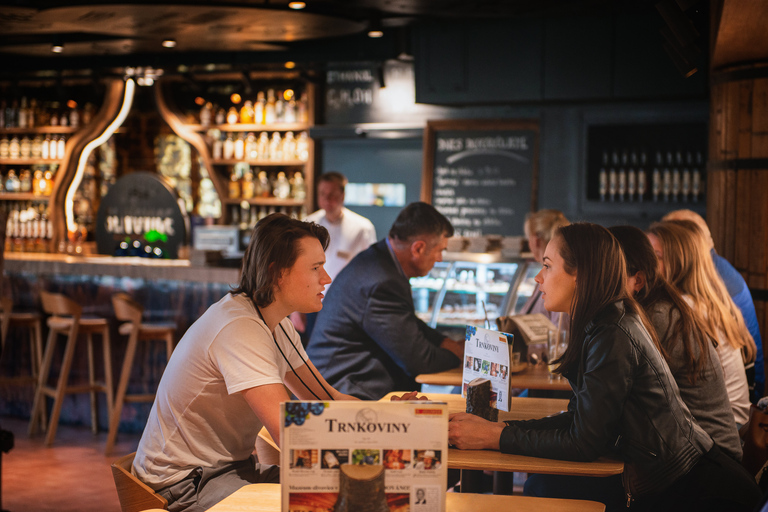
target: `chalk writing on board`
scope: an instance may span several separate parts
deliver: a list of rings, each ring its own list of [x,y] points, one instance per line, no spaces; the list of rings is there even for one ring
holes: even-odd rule
[[[432,183],[432,201],[436,208],[451,221],[459,236],[480,236],[489,234],[518,235],[522,225],[522,214],[529,209],[533,169],[533,132],[526,130],[500,132],[462,131],[439,131],[435,138]]]

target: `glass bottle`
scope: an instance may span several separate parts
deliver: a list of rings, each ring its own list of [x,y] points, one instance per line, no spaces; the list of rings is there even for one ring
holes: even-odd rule
[[[309,140],[307,131],[302,131],[299,135],[296,146],[296,154],[299,160],[303,161],[307,161],[309,157]]]
[[[239,114],[236,108],[234,106],[229,108],[229,110],[226,117],[226,123],[232,125],[237,124],[240,118]]]
[[[275,103],[275,121],[280,123],[285,121],[285,103],[279,90],[277,96]]]
[[[267,99],[264,111],[264,119],[265,124],[274,124],[276,121],[276,106],[275,93],[274,89],[268,89],[267,94]]]
[[[31,158],[31,141],[27,135],[24,135],[21,140],[19,146],[19,153],[21,158]]]
[[[12,193],[18,192],[20,188],[20,182],[15,170],[9,170],[8,175],[6,179],[5,188],[7,192]]]
[[[234,142],[234,158],[239,161],[243,161],[245,154],[245,138],[244,140],[245,135],[244,133],[240,133],[237,138]]]
[[[258,139],[257,144],[258,159],[265,160],[269,159],[269,138],[267,132],[261,132]]]
[[[234,168],[233,168],[230,174],[229,189],[229,198],[233,199],[237,199],[241,197],[241,190],[239,178]]]
[[[26,169],[21,171],[20,170],[19,183],[19,191],[23,193],[30,193],[32,190],[32,176],[30,170]]]
[[[246,100],[240,110],[240,122],[244,124],[254,124],[254,111],[253,104],[250,100]]]
[[[289,182],[286,177],[285,173],[281,171],[277,175],[277,177],[275,181],[274,192],[275,197],[282,199],[285,199],[289,197],[291,193],[291,187]]]
[[[257,93],[257,98],[256,102],[254,106],[254,122],[257,124],[264,124],[265,122],[264,118],[266,102],[263,90]]]
[[[246,159],[251,160],[256,160],[258,157],[258,149],[255,134],[252,132],[248,132],[245,143],[245,155]]]
[[[282,146],[282,151],[283,159],[288,160],[292,160],[296,158],[296,150],[297,144],[292,131],[288,131],[283,139]]]
[[[242,199],[253,199],[256,195],[256,184],[254,180],[254,176],[252,171],[250,168],[244,173],[241,186]]]
[[[220,132],[216,130],[212,130],[211,134],[213,138],[212,153],[212,157],[214,160],[218,160],[222,159],[223,155],[223,143]]]
[[[298,122],[303,123],[309,123],[308,106],[308,100],[306,91],[301,93],[301,97],[298,104],[297,114],[297,118]]]
[[[65,154],[66,145],[65,136],[61,135],[58,140],[57,143],[57,150],[58,158],[63,158]]]
[[[3,136],[0,140],[0,158],[6,159],[9,158],[10,154],[9,152],[10,144],[9,140],[7,136]]]
[[[31,154],[32,158],[39,159],[42,157],[42,143],[43,141],[42,136],[38,135],[32,140],[31,150]]]
[[[17,123],[19,128],[28,128],[27,117],[27,111],[28,113],[27,104],[27,99],[24,95],[21,99],[20,106],[18,112]]]
[[[269,146],[269,156],[270,160],[278,161],[283,160],[282,145],[281,137],[279,132],[274,132],[270,141]]]
[[[70,110],[69,115],[69,125],[74,128],[78,128],[80,119],[79,113],[76,107],[74,107]]]
[[[49,159],[50,157],[50,135],[46,135],[44,140],[42,141],[41,148],[41,158],[44,159]]]
[[[287,123],[296,123],[296,102],[293,98],[287,102],[285,106],[284,117],[284,121]]]
[[[50,138],[48,146],[49,156],[50,159],[57,159],[58,157],[58,149],[57,140],[55,135],[54,135]]]
[[[228,133],[225,142],[224,140],[223,153],[223,158],[226,160],[232,159],[234,154],[234,142],[232,133]]]
[[[267,177],[267,173],[264,171],[260,171],[258,174],[258,184],[259,190],[261,197],[270,197],[272,192],[272,188],[270,183]]]
[[[292,188],[292,192],[291,194],[294,199],[302,201],[306,199],[306,184],[300,171],[296,171],[293,178]]]
[[[43,171],[40,170],[36,170],[33,175],[32,188],[32,193],[37,196],[44,195],[46,187]]]
[[[213,104],[210,102],[206,102],[203,106],[200,111],[199,118],[201,126],[206,127],[210,126],[213,119]]]
[[[13,159],[19,158],[20,154],[20,145],[18,137],[14,136],[10,141],[9,148],[9,157]]]
[[[218,125],[222,125],[225,123],[226,119],[226,112],[223,108],[219,108],[216,110],[215,119],[215,123]]]

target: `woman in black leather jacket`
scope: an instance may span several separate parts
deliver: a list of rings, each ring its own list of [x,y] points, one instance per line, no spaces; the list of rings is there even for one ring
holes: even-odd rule
[[[650,324],[639,306],[627,293],[625,261],[619,244],[606,229],[594,224],[580,223],[560,228],[546,249],[543,268],[537,277],[547,310],[569,312],[571,317],[569,347],[557,363],[557,370],[568,379],[574,393],[566,413],[537,420],[493,423],[465,413],[452,415],[449,425],[449,443],[461,449],[496,449],[508,453],[577,461],[590,461],[602,456],[618,457],[626,463],[621,482],[616,479],[574,477],[530,476],[535,482],[525,488],[537,488],[541,494],[553,497],[592,499],[604,502],[609,510],[620,510],[628,505],[635,510],[718,510],[751,510],[761,496],[756,484],[736,462],[721,453],[693,418],[681,399],[675,382],[660,352]]]

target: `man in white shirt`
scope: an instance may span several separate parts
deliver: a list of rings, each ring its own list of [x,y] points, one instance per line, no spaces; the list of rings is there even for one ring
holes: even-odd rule
[[[323,174],[318,178],[317,195],[319,210],[309,215],[305,220],[317,223],[328,230],[330,237],[330,242],[326,251],[326,261],[325,268],[331,279],[335,279],[336,275],[344,268],[351,259],[377,241],[374,227],[370,220],[344,207],[345,189],[347,182],[346,176],[338,172],[328,172]],[[302,341],[306,347],[310,335],[316,314],[303,315],[293,314],[291,319],[301,335]]]

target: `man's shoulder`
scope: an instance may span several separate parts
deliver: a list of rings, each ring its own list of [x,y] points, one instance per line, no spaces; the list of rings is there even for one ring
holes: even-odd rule
[[[309,222],[313,222],[317,223],[325,219],[325,217],[326,213],[324,209],[320,209],[306,216],[305,221]]]
[[[361,229],[368,228],[373,229],[374,227],[371,221],[367,218],[347,208],[344,208],[344,214],[342,222],[348,223],[357,227]]]

